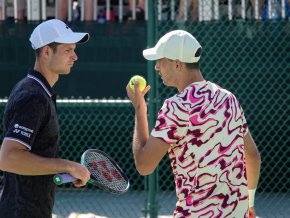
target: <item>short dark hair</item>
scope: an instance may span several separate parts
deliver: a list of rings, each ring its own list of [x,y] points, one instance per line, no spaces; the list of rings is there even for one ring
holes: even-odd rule
[[[56,53],[58,45],[62,44],[60,43],[53,42],[47,45],[51,48],[52,48],[53,52]],[[41,47],[39,48],[34,51],[36,57],[39,57],[40,53],[43,48],[44,47]]]
[[[191,70],[195,69],[199,69],[199,62],[195,62],[197,63],[184,63],[187,69]]]
[[[187,68],[187,69],[191,70],[195,69],[199,69],[199,61],[195,63],[185,63],[185,64]],[[196,57],[200,57],[201,55],[202,48],[201,47],[196,51],[195,56]]]
[[[199,62],[193,63],[186,63],[184,62],[185,65],[187,69],[191,70],[195,69],[199,69]],[[167,59],[171,62],[172,62],[175,60]]]

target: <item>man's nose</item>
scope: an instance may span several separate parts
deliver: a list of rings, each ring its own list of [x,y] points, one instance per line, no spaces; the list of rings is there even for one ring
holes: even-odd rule
[[[76,53],[74,52],[73,56],[72,57],[74,61],[78,60],[78,57]]]
[[[159,71],[159,66],[157,62],[155,65],[155,71]]]

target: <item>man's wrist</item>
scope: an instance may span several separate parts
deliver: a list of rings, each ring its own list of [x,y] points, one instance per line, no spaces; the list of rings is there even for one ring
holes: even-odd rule
[[[248,190],[249,198],[249,208],[254,207],[255,194],[256,190],[257,189],[250,189]]]

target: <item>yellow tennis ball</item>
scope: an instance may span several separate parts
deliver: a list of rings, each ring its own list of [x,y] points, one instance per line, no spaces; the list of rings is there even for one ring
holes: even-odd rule
[[[146,81],[144,77],[138,75],[134,75],[136,76],[131,77],[129,84],[132,91],[134,92],[135,90],[135,81],[138,81],[139,85],[140,92],[141,91],[143,91],[145,89],[146,85]]]

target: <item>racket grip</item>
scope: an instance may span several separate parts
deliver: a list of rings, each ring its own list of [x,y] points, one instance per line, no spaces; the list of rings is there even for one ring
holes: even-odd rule
[[[73,177],[69,174],[64,173],[62,174],[58,174],[54,175],[53,179],[55,184],[60,185],[62,184],[76,181],[77,179]]]

